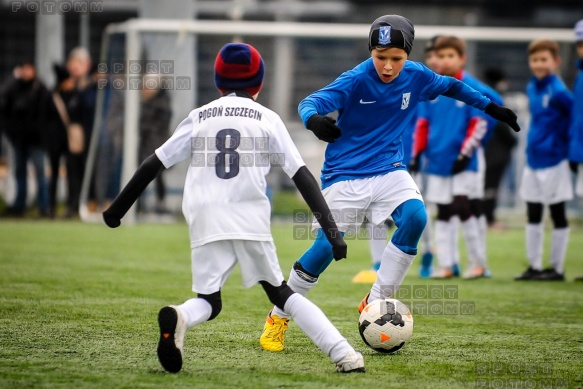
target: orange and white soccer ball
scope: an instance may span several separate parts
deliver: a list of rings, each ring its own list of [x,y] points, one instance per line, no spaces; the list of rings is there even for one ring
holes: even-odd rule
[[[387,298],[389,299],[380,299],[370,302],[363,310],[359,319],[359,332],[364,342],[370,347],[378,352],[391,353],[401,349],[409,340],[413,333],[413,318],[410,311],[406,305],[396,299]]]

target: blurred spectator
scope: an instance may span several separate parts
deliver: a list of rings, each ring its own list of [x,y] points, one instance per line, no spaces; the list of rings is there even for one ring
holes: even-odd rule
[[[160,88],[160,76],[157,74],[147,74],[143,78],[139,128],[139,161],[143,161],[149,156],[162,144],[169,138],[169,128],[172,112],[170,98],[166,90]],[[165,202],[166,188],[161,171],[155,179],[156,193],[156,199],[155,212],[162,213],[166,212]]]
[[[43,104],[48,91],[37,77],[36,70],[33,61],[24,61],[21,65],[15,68],[13,75],[1,88],[2,92],[0,110],[4,117],[6,135],[14,150],[14,159],[16,186],[16,197],[13,205],[5,210],[5,214],[12,216],[23,216],[26,210],[27,190],[28,192],[27,171],[28,160],[33,163],[37,187],[37,200],[40,216],[48,215],[48,197],[44,166],[45,153],[44,142]]]
[[[494,128],[492,135],[486,146],[485,153],[486,168],[485,175],[484,210],[489,228],[501,228],[502,226],[496,219],[495,212],[497,205],[498,191],[501,180],[511,160],[512,150],[517,145],[517,140],[513,132],[509,126],[499,121]],[[508,90],[508,83],[504,73],[501,69],[495,68],[490,68],[485,71],[484,76],[484,81],[491,87],[503,96]]]
[[[52,95],[48,102],[46,118],[47,134],[48,132],[47,147],[51,170],[51,177],[49,185],[49,192],[50,214],[53,218],[56,212],[57,194],[59,171],[61,164],[61,159],[65,157],[67,172],[67,216],[72,216],[75,210],[73,196],[75,189],[70,186],[75,183],[75,179],[73,175],[78,174],[76,171],[75,161],[69,150],[69,145],[67,129],[71,123],[79,122],[78,96],[75,87],[75,81],[70,75],[65,67],[60,65],[55,64],[53,67],[55,72],[56,80],[56,85]]]
[[[67,216],[74,216],[78,213],[79,207],[81,190],[84,176],[89,140],[90,142],[95,108],[95,97],[89,72],[91,69],[91,58],[89,53],[85,48],[77,47],[71,51],[67,59],[66,68],[72,80],[74,90],[65,92],[73,94],[68,101],[67,110],[75,117],[70,120],[76,123],[80,124],[83,132],[81,149],[75,150],[71,149],[71,144],[69,141],[69,152],[67,158],[68,202],[68,207]]]

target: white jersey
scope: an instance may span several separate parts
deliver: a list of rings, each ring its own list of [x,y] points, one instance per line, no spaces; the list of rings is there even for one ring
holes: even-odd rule
[[[172,136],[154,152],[166,168],[189,158],[190,164],[185,182],[182,209],[190,231],[191,247],[197,247],[217,240],[240,240],[271,241],[270,222],[271,207],[266,194],[266,177],[272,165],[281,166],[289,177],[293,177],[300,167],[305,165],[284,124],[278,115],[250,98],[237,96],[233,93],[222,97],[206,105],[191,111],[187,118],[181,122]]]

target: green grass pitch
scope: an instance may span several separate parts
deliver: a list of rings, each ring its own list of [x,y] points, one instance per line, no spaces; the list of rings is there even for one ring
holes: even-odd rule
[[[371,286],[351,283],[352,276],[370,265],[367,241],[349,240],[349,258],[332,264],[309,297],[318,304],[349,341],[364,354],[367,373],[346,375],[335,373],[334,366],[292,322],[288,332],[285,352],[270,353],[260,350],[258,339],[270,304],[259,286],[244,290],[236,269],[223,290],[223,310],[218,318],[186,332],[184,371],[175,375],[164,373],[155,355],[158,334],[156,316],[162,305],[180,303],[191,297],[188,232],[186,225],[141,225],[111,230],[102,225],[89,225],[76,222],[1,221],[0,232],[0,388],[232,388],[303,388],[352,387],[356,388],[583,387],[583,283],[573,283],[574,276],[583,276],[583,229],[572,229],[566,268],[567,283],[517,283],[511,278],[526,268],[523,229],[488,234],[489,254],[493,278],[473,281],[451,280],[441,282],[418,279],[416,260],[404,283],[412,288],[445,285],[457,287],[457,302],[472,303],[475,310],[456,315],[414,314],[415,326],[412,341],[395,355],[379,354],[365,347],[357,331],[357,305]],[[293,240],[292,225],[273,225],[273,232],[285,276],[292,263],[311,243],[307,240]],[[422,304],[436,301],[421,296],[413,301]],[[549,252],[548,228],[545,253]]]

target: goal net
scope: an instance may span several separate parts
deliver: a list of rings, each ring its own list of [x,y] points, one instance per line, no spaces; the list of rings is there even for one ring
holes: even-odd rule
[[[82,193],[80,214],[83,221],[100,221],[100,214],[134,173],[140,162],[169,137],[178,124],[193,109],[218,97],[214,84],[213,66],[216,53],[227,42],[244,41],[258,48],[266,63],[266,75],[264,87],[257,101],[277,112],[282,117],[310,170],[318,178],[326,144],[317,141],[300,123],[297,111],[299,101],[313,91],[329,83],[341,73],[353,67],[368,57],[367,40],[369,25],[278,22],[211,21],[191,21],[134,19],[123,23],[108,26],[104,34],[99,69],[98,95],[95,119]],[[574,61],[571,29],[535,29],[431,26],[416,26],[416,41],[410,59],[422,62],[425,41],[436,35],[446,34],[459,36],[468,42],[468,70],[479,78],[487,68],[501,68],[508,76],[511,91],[505,98],[505,104],[517,111],[522,129],[526,128],[529,120],[526,98],[522,92],[528,80],[528,70],[526,62],[526,46],[530,40],[545,37],[561,42],[563,63],[569,64]],[[187,163],[171,168],[149,186],[137,205],[125,216],[124,223],[130,224],[156,212],[160,215],[179,213]],[[503,205],[514,211],[522,205],[516,195],[516,179],[523,166],[524,136],[522,131],[503,189]],[[290,182],[279,169],[274,169],[269,178],[270,187],[275,191],[290,187]],[[564,77],[573,77],[567,72]]]

